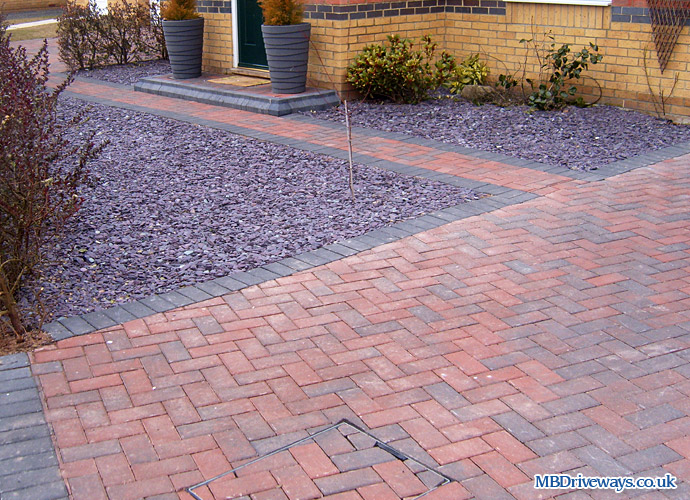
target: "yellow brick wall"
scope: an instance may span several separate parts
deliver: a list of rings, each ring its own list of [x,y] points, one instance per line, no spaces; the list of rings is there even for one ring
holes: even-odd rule
[[[204,20],[204,43],[203,66],[204,71],[219,73],[229,73],[233,67],[233,48],[232,25],[232,14],[213,14],[207,13],[203,14]]]
[[[507,3],[506,17],[475,16],[448,14],[446,36],[447,48],[459,58],[479,52],[490,68],[494,80],[500,73],[521,75],[524,67],[528,78],[535,78],[538,74],[538,63],[533,51],[520,39],[533,39],[546,42],[546,47],[555,42],[557,47],[564,43],[570,44],[574,53],[591,42],[598,44],[603,58],[601,63],[591,66],[584,74],[593,76],[603,88],[602,102],[654,113],[654,108],[644,69],[645,48],[647,52],[647,71],[652,88],[659,94],[659,86],[668,95],[676,74],[680,77],[673,96],[668,103],[667,113],[680,121],[687,121],[690,117],[690,81],[688,49],[690,42],[687,28],[683,30],[671,59],[662,76],[660,71],[649,24],[612,22],[609,7],[575,6],[520,3]],[[578,87],[584,90],[591,89],[590,101],[597,94],[595,82],[586,77]],[[551,33],[555,40],[544,39],[546,32]]]
[[[568,42],[575,53],[591,41],[599,45],[604,60],[584,73],[596,79],[603,89],[602,102],[651,112],[655,110],[649,87],[650,83],[657,96],[661,90],[667,95],[677,74],[679,79],[672,98],[668,100],[666,113],[679,121],[690,121],[690,78],[688,49],[690,38],[687,27],[683,30],[673,55],[664,73],[660,72],[649,24],[611,22],[611,8],[603,7],[516,3],[506,3],[506,16],[443,13],[337,21],[312,18],[312,45],[309,62],[309,86],[337,89],[344,96],[351,96],[351,89],[345,81],[347,67],[366,44],[385,42],[387,34],[394,33],[417,41],[427,33],[439,44],[439,50],[446,49],[460,59],[477,52],[490,68],[492,82],[502,73],[523,76],[534,78],[538,73],[539,66],[532,50],[519,40],[532,38],[549,44],[553,42],[543,37],[550,31],[557,46]],[[206,25],[204,56],[204,70],[228,73],[232,68],[232,26],[230,14],[204,14]],[[597,94],[596,85],[591,78],[585,78],[577,85],[590,100]],[[645,48],[649,78],[645,75],[644,64]]]
[[[345,81],[346,69],[356,55],[366,44],[385,42],[388,34],[394,32],[406,37],[418,40],[425,34],[429,34],[441,47],[445,30],[444,14],[427,14],[412,16],[401,16],[393,18],[376,18],[347,21],[309,20],[312,25],[309,64],[308,85],[323,88],[334,88],[340,92],[350,90]],[[203,70],[228,74],[233,68],[232,15],[227,14],[204,13],[205,22],[204,55]]]
[[[346,82],[347,67],[366,45],[385,42],[389,34],[397,34],[404,38],[413,39],[419,49],[419,41],[423,35],[430,35],[433,41],[438,43],[440,52],[445,42],[445,14],[425,14],[385,18],[381,17],[346,21],[310,20],[312,27],[311,47],[309,61],[308,85],[316,87],[325,88],[334,88],[345,97],[352,96],[351,87]]]
[[[0,10],[6,12],[10,12],[35,9],[62,7],[66,4],[66,0],[5,0],[0,2]]]
[[[633,25],[638,29],[633,31],[628,23],[611,23],[608,38],[601,43],[605,66],[597,75],[604,88],[605,102],[631,108],[639,109],[650,112],[654,111],[650,89],[650,85],[658,99],[661,92],[668,95],[677,74],[678,82],[672,97],[669,101],[667,111],[669,116],[679,121],[688,121],[690,117],[690,82],[688,48],[690,41],[686,27],[679,38],[675,49],[663,74],[660,71],[650,26],[641,24]],[[610,50],[612,57],[605,56]],[[647,69],[645,74],[645,58]]]

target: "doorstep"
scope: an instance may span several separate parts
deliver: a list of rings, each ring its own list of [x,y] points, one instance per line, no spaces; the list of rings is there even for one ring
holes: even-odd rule
[[[277,94],[272,92],[270,82],[264,78],[235,74],[231,75],[205,74],[198,78],[179,80],[173,78],[172,74],[143,78],[133,86],[136,91],[177,98],[275,116],[282,116],[300,111],[321,110],[339,105],[340,101],[335,91],[308,87],[305,92],[298,94]]]

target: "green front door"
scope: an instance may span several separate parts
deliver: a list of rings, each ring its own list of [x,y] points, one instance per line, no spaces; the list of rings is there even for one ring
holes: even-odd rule
[[[261,30],[261,25],[263,21],[263,17],[261,9],[256,0],[237,0],[237,7],[239,55],[239,66],[252,68],[267,69],[267,62]]]

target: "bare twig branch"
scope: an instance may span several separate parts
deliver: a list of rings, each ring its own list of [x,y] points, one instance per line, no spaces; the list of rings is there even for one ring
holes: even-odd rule
[[[346,126],[347,131],[348,149],[349,171],[349,186],[353,203],[355,202],[354,179],[353,151],[352,132],[352,128],[350,116],[350,111],[348,107],[348,102],[346,99],[344,102],[344,107]]]
[[[646,79],[646,81],[654,107],[656,113],[659,118],[666,118],[666,106],[667,102],[671,97],[675,91],[679,80],[679,73],[675,72],[673,84],[666,95],[662,86],[662,80],[659,78],[658,87],[658,93],[652,88],[651,77],[648,66],[647,59],[648,50],[646,46],[643,51],[643,67]]]

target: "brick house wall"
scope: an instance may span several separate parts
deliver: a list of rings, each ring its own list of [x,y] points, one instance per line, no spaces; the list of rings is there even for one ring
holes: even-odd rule
[[[533,53],[520,43],[520,39],[541,38],[544,33],[551,32],[558,47],[563,43],[569,43],[574,53],[591,42],[598,44],[603,58],[601,63],[590,67],[585,74],[594,77],[602,87],[603,95],[602,102],[653,113],[654,109],[649,89],[650,84],[658,95],[660,86],[667,93],[672,86],[676,74],[680,77],[674,96],[667,104],[667,113],[680,121],[690,120],[690,75],[688,71],[690,38],[686,29],[682,32],[672,56],[663,74],[660,72],[647,8],[637,5],[619,5],[615,1],[613,6],[605,7],[518,3],[505,3],[505,15],[495,17],[487,15],[448,14],[446,45],[453,53],[462,57],[470,53],[480,52],[495,76],[501,73],[515,72],[524,61],[527,53],[527,76],[534,76],[538,69]],[[586,79],[577,87],[594,94],[592,79]],[[645,59],[649,78],[645,73]]]
[[[591,41],[598,44],[605,59],[586,73],[597,79],[603,88],[602,102],[650,112],[654,110],[644,67],[644,55],[646,51],[649,83],[658,95],[659,87],[668,93],[676,73],[680,76],[674,95],[667,103],[667,113],[681,121],[690,121],[690,80],[688,48],[690,39],[686,29],[682,32],[672,57],[664,73],[660,73],[652,38],[648,11],[644,0],[614,0],[612,7],[509,2],[497,0],[415,0],[391,1],[369,0],[308,0],[304,19],[312,24],[312,49],[310,55],[310,84],[349,93],[350,87],[345,83],[346,68],[366,44],[384,42],[388,34],[395,33],[417,40],[428,33],[439,45],[461,59],[478,52],[490,68],[493,80],[499,73],[515,73],[525,61],[526,47],[519,41],[552,32],[556,44],[569,43],[575,52]],[[204,66],[207,71],[229,72],[232,68],[232,21],[231,2],[222,0],[198,0],[198,8],[207,21],[204,55]],[[535,76],[536,60],[530,53],[527,62],[527,77]],[[595,87],[591,80],[584,80],[580,86],[585,92]]]
[[[229,4],[232,2],[227,2],[228,6],[218,12],[210,13],[201,13],[205,19],[204,24],[204,40],[203,67],[204,71],[209,71],[219,73],[229,73],[233,68],[233,45],[232,22],[232,13]],[[198,5],[202,4],[204,0],[198,1]],[[203,7],[198,9],[203,12]]]

